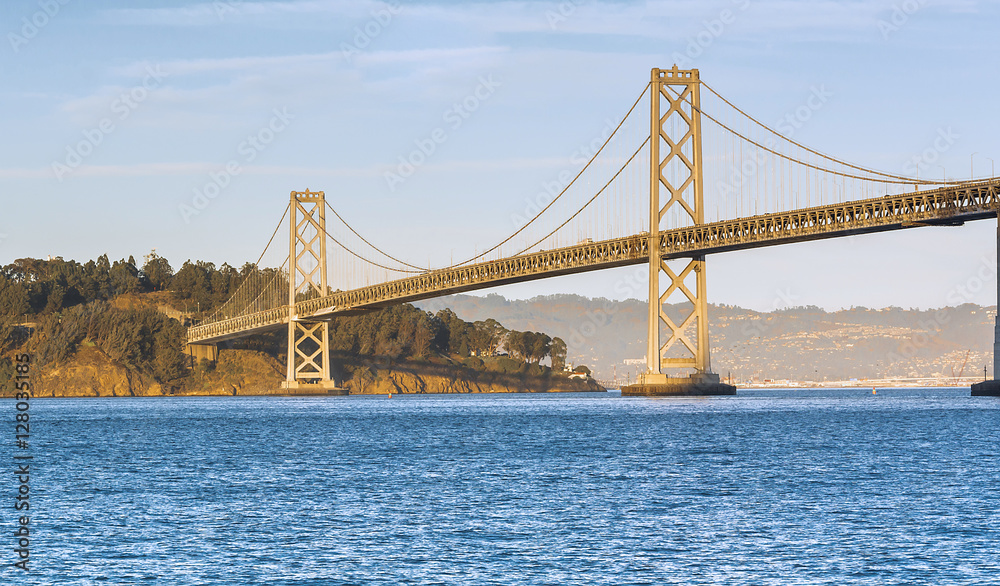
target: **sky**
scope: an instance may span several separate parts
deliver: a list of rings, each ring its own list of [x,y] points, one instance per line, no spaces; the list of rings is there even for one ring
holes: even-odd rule
[[[512,231],[511,219],[546,182],[577,166],[578,154],[628,109],[648,81],[651,68],[692,67],[726,97],[761,120],[779,120],[821,87],[830,96],[795,133],[795,139],[837,157],[894,173],[953,178],[992,176],[993,159],[999,159],[995,25],[1000,19],[1000,1],[735,0],[642,2],[525,2],[157,1],[11,0],[0,3],[0,129],[0,265],[19,258],[56,256],[84,261],[107,253],[112,260],[155,251],[177,268],[187,259],[239,265],[257,259],[294,190],[323,190],[334,208],[374,243],[417,264],[443,264],[489,246]],[[996,304],[996,220],[984,220],[960,227],[928,228],[721,254],[708,257],[708,300],[762,310],[801,305],[934,308],[966,302]],[[512,299],[562,293],[613,298],[642,297],[644,289],[620,286],[643,272],[632,267],[491,289]],[[403,182],[393,182],[391,173],[438,129],[444,130],[433,150]]]

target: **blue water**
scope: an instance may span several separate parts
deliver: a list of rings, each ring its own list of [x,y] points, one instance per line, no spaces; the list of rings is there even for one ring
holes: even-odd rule
[[[13,571],[13,510],[4,504],[0,555],[2,584],[792,584],[1000,584],[1000,399],[971,397],[967,390],[913,390],[741,391],[741,396],[706,399],[624,399],[614,394],[354,397],[36,400],[32,404],[32,573]],[[7,473],[0,484],[10,503],[17,486]],[[2,401],[0,409],[13,413],[13,402]]]

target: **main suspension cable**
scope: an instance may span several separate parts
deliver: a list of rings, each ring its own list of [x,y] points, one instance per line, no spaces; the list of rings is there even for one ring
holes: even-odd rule
[[[650,85],[648,82],[638,97],[614,130],[583,167],[557,196],[540,211],[526,223],[506,238],[485,251],[463,261],[434,270],[444,270],[464,266],[482,258],[509,242],[533,223],[555,204],[575,183],[591,165],[615,136],[641,101]],[[374,266],[390,271],[413,274],[428,272],[429,270],[394,257],[369,241],[359,233],[336,212],[328,202],[327,205],[337,218],[356,236],[378,253],[413,270],[389,267],[366,258],[347,247],[324,229],[325,234],[346,251],[357,258]],[[574,217],[583,209],[577,212]]]
[[[835,163],[871,174],[900,180],[906,184],[915,184],[915,183],[932,185],[951,184],[949,185],[966,183],[961,181],[944,181],[940,182],[886,173],[876,170],[856,165],[825,154],[800,143],[778,132],[747,113],[728,100],[705,82],[701,81],[703,86],[720,99],[739,113],[767,131],[784,140],[810,153]]]
[[[340,221],[356,236],[373,249],[384,256],[405,266],[422,272],[426,270],[425,268],[415,265],[409,263],[399,259],[389,254],[370,242],[359,233],[337,213],[335,209],[326,201],[327,206]]]
[[[578,210],[558,227],[553,230],[547,235],[514,255],[518,256],[524,253],[538,245],[550,237],[566,225],[582,212],[620,175],[649,142],[649,137],[647,137],[626,162],[612,178],[608,180],[600,190]]]
[[[453,264],[444,268],[453,268],[466,265],[475,261],[487,255],[513,239],[530,225],[549,209],[563,196],[591,165],[604,149],[629,117],[637,105],[639,104],[646,92],[646,89],[650,87],[650,83],[647,83],[638,97],[616,128],[580,171],[574,177],[558,195],[530,220],[516,231],[502,241],[485,251],[464,261]]]

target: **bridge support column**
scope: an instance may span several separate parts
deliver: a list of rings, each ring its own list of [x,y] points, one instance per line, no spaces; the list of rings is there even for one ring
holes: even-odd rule
[[[197,364],[202,358],[214,363],[218,358],[218,348],[216,344],[205,344],[187,343],[184,348],[184,354],[190,357],[192,366]]]
[[[997,267],[998,271],[997,276],[998,281],[997,298],[997,315],[995,316],[994,343],[993,347],[994,353],[993,358],[994,380],[986,380],[981,383],[976,383],[971,386],[971,392],[972,396],[1000,396],[1000,380],[997,379],[1000,374],[1000,211],[998,211],[997,244]]]
[[[299,320],[296,310],[296,302],[328,293],[325,216],[325,192],[310,192],[307,188],[305,192],[291,192],[290,210],[289,299],[288,345],[286,378],[281,387],[297,394],[347,394],[346,389],[339,389],[330,376],[329,341],[329,322]]]
[[[676,65],[670,70],[653,69],[651,75],[650,194],[648,247],[649,255],[649,297],[647,369],[635,384],[622,388],[623,396],[648,395],[690,395],[735,394],[735,387],[721,383],[719,377],[711,371],[710,360],[705,261],[704,256],[695,256],[678,271],[663,260],[660,233],[665,228],[677,228],[704,224],[701,123],[700,112],[700,82],[698,69],[680,70]],[[677,295],[692,307],[689,315],[676,320],[664,311],[664,305]],[[668,377],[663,368],[686,369],[688,376]]]

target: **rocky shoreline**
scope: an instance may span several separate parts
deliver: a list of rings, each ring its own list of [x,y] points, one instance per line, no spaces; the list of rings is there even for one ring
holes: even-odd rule
[[[279,388],[284,376],[282,366],[272,357],[260,352],[245,350],[223,350],[213,368],[194,371],[182,388],[167,389],[147,376],[115,363],[96,347],[86,345],[64,363],[40,370],[35,381],[34,395],[38,398],[107,397],[222,396],[292,396],[306,394]],[[560,376],[534,376],[470,370],[458,366],[426,365],[415,363],[372,366],[373,378],[363,385],[352,379],[343,384],[350,394],[452,394],[562,392],[605,392],[604,388],[591,379],[571,379]]]

